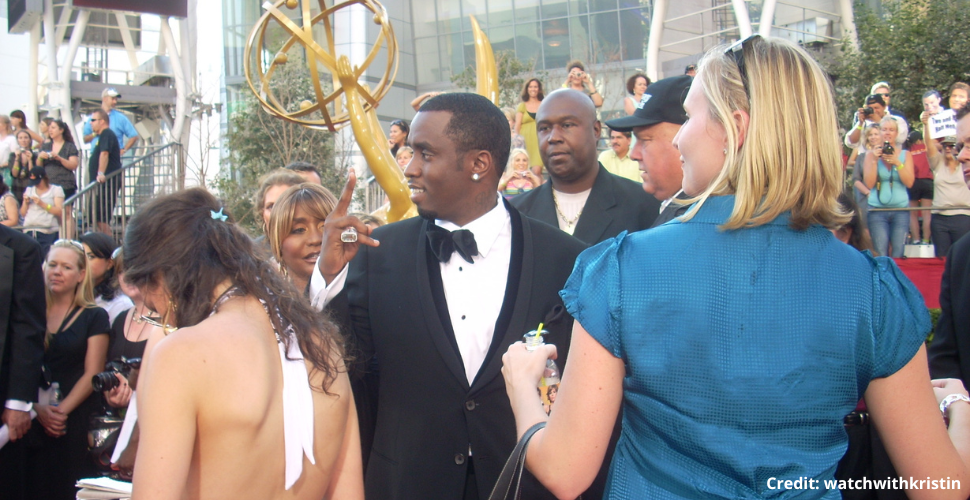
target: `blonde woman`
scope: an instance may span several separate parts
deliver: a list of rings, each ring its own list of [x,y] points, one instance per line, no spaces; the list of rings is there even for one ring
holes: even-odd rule
[[[507,199],[532,190],[540,185],[541,181],[530,169],[528,152],[524,149],[516,149],[511,150],[506,169],[498,185],[498,189]]]
[[[313,270],[321,251],[323,228],[326,218],[336,205],[337,199],[323,186],[306,183],[288,188],[278,199],[271,213],[267,235],[272,253],[282,272],[300,291],[306,293]]]
[[[853,149],[853,156],[855,156],[852,177],[854,190],[856,197],[856,203],[862,218],[863,228],[867,224],[868,208],[868,197],[871,190],[864,182],[864,162],[867,154],[875,149],[881,143],[882,133],[877,123],[866,127],[863,133],[864,140],[864,151],[860,153],[858,149]]]
[[[912,154],[903,148],[903,142],[908,135],[908,127],[903,119],[894,115],[886,115],[880,123],[883,142],[879,144],[867,154],[864,162],[864,183],[871,190],[868,199],[868,225],[875,249],[878,255],[890,255],[894,258],[903,257],[906,235],[909,230],[910,220],[909,212],[902,210],[884,210],[896,208],[905,208],[909,206],[909,196],[907,190],[915,183],[915,173]]]
[[[32,427],[30,431],[41,445],[37,448],[28,447],[27,479],[29,498],[74,499],[77,490],[74,485],[79,478],[96,477],[99,473],[87,447],[87,434],[90,417],[100,409],[100,397],[92,391],[91,378],[104,369],[108,349],[110,326],[107,313],[95,305],[92,282],[82,244],[76,241],[60,240],[51,245],[44,267],[47,301],[47,333],[44,365],[50,371],[50,381],[59,385],[60,402],[35,405],[38,425]]]
[[[841,153],[833,94],[827,76],[808,53],[788,41],[754,36],[726,49],[715,49],[703,58],[684,105],[689,118],[673,141],[683,155],[684,190],[697,201],[682,219],[653,229],[609,240],[582,253],[562,294],[566,307],[576,320],[568,361],[550,417],[542,410],[536,386],[555,347],[545,346],[531,352],[518,342],[505,354],[503,371],[519,435],[538,422],[549,422],[529,444],[526,467],[560,498],[574,498],[594,479],[621,406],[624,422],[610,471],[607,498],[701,498],[811,497],[838,499],[841,493],[828,484],[847,445],[842,421],[863,395],[900,476],[969,483],[970,399],[959,381],[939,381],[931,388],[923,343],[931,325],[920,294],[889,259],[871,257],[839,242],[830,231],[850,220],[837,201],[842,188]],[[910,497],[967,497],[967,491],[913,489]],[[940,413],[940,401],[951,394],[944,412],[950,419],[949,436]],[[792,107],[806,111],[795,121],[784,110]],[[818,488],[792,486],[798,478]]]

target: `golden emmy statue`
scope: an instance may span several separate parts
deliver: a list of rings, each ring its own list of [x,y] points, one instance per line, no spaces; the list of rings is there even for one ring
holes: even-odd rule
[[[387,194],[390,202],[386,209],[386,221],[393,222],[416,215],[416,208],[410,200],[408,189],[401,170],[387,148],[388,141],[378,121],[375,110],[379,102],[387,93],[396,75],[398,62],[398,45],[385,8],[375,0],[350,0],[328,8],[324,0],[317,0],[318,9],[315,14],[311,8],[312,0],[277,0],[262,4],[266,11],[249,35],[244,56],[244,71],[248,84],[265,110],[274,116],[303,126],[335,132],[341,126],[350,123],[357,143],[377,181]],[[338,11],[355,4],[362,5],[374,14],[373,22],[381,27],[377,39],[361,65],[352,67],[347,56],[336,57],[334,32],[330,17]],[[300,102],[299,109],[286,109],[274,94],[271,84],[276,69],[289,62],[291,49],[304,53],[316,100]],[[387,61],[383,74],[374,89],[358,83],[359,76],[374,62],[380,51],[386,45]],[[278,49],[268,46],[267,30],[280,27],[288,37]],[[321,71],[331,73],[333,91],[326,92],[322,82]],[[313,37],[314,27],[319,24],[323,27],[325,42],[324,47]],[[283,12],[284,8],[292,10],[299,8],[301,26]],[[267,64],[263,55],[267,54],[275,54]]]
[[[476,92],[492,101],[497,106],[499,106],[499,95],[498,74],[491,44],[488,38],[481,29],[475,17],[470,16],[475,44],[477,85]]]

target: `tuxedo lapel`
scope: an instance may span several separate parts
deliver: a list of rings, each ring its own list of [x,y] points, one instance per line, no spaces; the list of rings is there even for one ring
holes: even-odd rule
[[[613,188],[613,180],[606,169],[598,165],[599,170],[575,230],[573,236],[589,244],[600,241],[602,236],[613,221],[611,210],[617,205],[616,194]]]
[[[431,337],[433,343],[447,366],[465,389],[469,387],[463,364],[452,327],[437,259],[430,253],[427,241],[427,233],[429,226],[433,222],[425,220],[422,224],[420,233],[417,239],[416,264],[417,268],[419,301],[421,305],[421,315],[424,319],[427,326],[426,331]]]
[[[494,377],[498,376],[502,365],[502,356],[510,344],[520,339],[527,331],[534,329],[536,325],[529,327],[527,319],[532,296],[533,282],[534,258],[532,234],[522,215],[514,208],[506,204],[512,224],[512,249],[505,298],[488,353],[471,387],[472,392],[486,386]]]

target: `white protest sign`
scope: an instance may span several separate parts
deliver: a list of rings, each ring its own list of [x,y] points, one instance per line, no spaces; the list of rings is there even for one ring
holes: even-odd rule
[[[956,135],[956,126],[955,113],[951,108],[940,112],[930,117],[929,122],[931,138],[938,139],[943,137]]]

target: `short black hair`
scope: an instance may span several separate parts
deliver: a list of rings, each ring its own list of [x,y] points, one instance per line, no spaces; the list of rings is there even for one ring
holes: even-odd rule
[[[320,176],[319,169],[314,165],[308,162],[300,161],[295,161],[283,167],[288,170],[299,172],[312,172]]]
[[[109,114],[102,109],[100,108],[99,108],[92,112],[92,116],[97,116],[105,122],[105,124],[110,124],[110,119]]]
[[[453,113],[444,133],[453,140],[459,153],[474,150],[485,150],[491,152],[496,179],[500,178],[504,171],[511,148],[511,138],[508,121],[501,109],[481,95],[470,93],[445,93],[427,100],[422,106],[420,112],[443,111]]]

